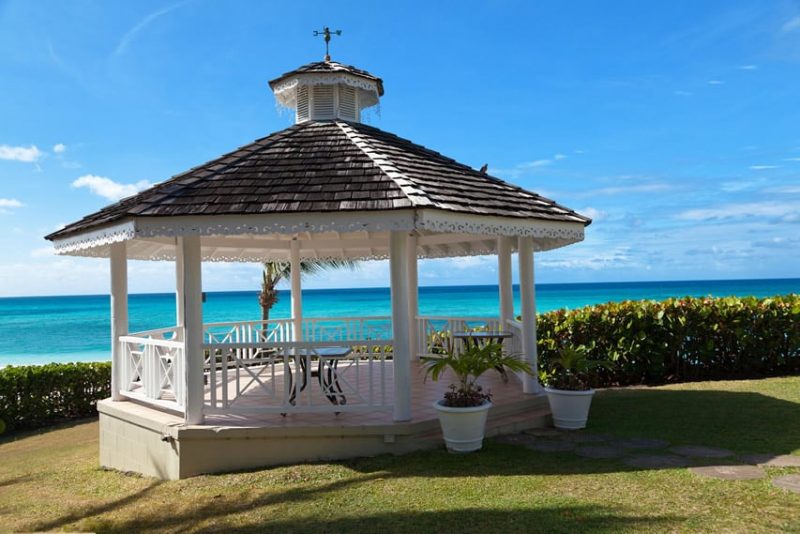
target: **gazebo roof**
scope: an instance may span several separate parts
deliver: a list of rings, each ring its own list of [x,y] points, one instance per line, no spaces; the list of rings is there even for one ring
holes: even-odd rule
[[[318,73],[341,73],[369,79],[377,84],[378,96],[383,96],[384,92],[383,83],[382,79],[364,70],[351,66],[332,61],[321,61],[309,63],[293,70],[285,73],[269,82],[270,87],[274,89],[284,80],[299,74]]]
[[[294,125],[170,179],[85,217],[47,236],[48,240],[57,240],[130,218],[190,216],[251,215],[259,214],[402,210],[412,208],[426,208],[473,215],[507,217],[589,224],[589,219],[548,199],[480,172],[417,144],[367,125],[342,121],[310,122]]]

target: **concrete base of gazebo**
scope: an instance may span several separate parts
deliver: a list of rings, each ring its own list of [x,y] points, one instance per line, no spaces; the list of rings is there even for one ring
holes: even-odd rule
[[[183,417],[131,401],[125,402],[101,401],[98,405],[100,416],[100,463],[105,467],[168,479],[178,479],[197,475],[308,461],[336,460],[383,454],[400,454],[443,446],[438,420],[432,402],[440,398],[449,383],[447,379],[437,382],[425,381],[418,367],[412,374],[413,419],[406,422],[394,422],[391,412],[344,412],[337,415],[312,413],[240,415],[227,414],[207,417],[203,425],[186,425]],[[501,435],[550,425],[550,415],[546,397],[523,394],[518,378],[512,375],[507,383],[494,375],[481,378],[481,383],[495,395],[487,426],[487,436]]]

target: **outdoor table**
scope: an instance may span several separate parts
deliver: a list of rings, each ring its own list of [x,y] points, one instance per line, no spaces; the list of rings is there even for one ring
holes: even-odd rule
[[[346,405],[346,398],[338,380],[337,370],[339,361],[347,357],[352,351],[352,347],[342,346],[331,346],[329,347],[320,347],[313,349],[297,349],[293,354],[299,357],[300,367],[300,374],[302,378],[300,393],[304,390],[308,383],[309,372],[307,358],[317,356],[319,360],[316,373],[320,386],[328,401],[335,405]],[[290,404],[295,405],[297,393],[296,385],[290,374],[291,386]],[[315,373],[311,370],[312,378]]]
[[[513,337],[513,334],[507,331],[468,331],[464,332],[453,332],[453,338],[462,340],[469,347],[470,342],[475,346],[479,346],[483,341],[487,344],[496,342],[501,344],[506,339]]]
[[[455,339],[460,339],[466,347],[472,346],[477,347],[483,343],[488,344],[496,342],[502,344],[504,340],[513,337],[513,333],[506,331],[496,331],[487,330],[483,331],[475,331],[455,332],[451,335]],[[508,382],[508,377],[504,368],[501,366],[496,368],[501,375],[504,382]]]

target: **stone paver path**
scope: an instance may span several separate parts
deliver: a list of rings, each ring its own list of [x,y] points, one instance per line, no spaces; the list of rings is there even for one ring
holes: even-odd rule
[[[686,457],[668,454],[639,454],[625,458],[621,461],[627,465],[632,467],[648,469],[658,469],[686,467],[690,465],[690,461]]]
[[[621,447],[628,449],[660,449],[669,447],[670,443],[664,440],[648,438],[628,438],[626,439],[621,439],[616,441],[616,444]]]
[[[740,455],[740,459],[749,464],[766,466],[771,467],[800,467],[800,456],[794,455],[780,455],[760,454]]]
[[[772,482],[774,486],[791,491],[792,492],[800,494],[800,475],[785,475],[787,476],[776,477]]]
[[[563,431],[559,437],[559,438],[581,444],[586,443],[600,443],[609,441],[612,437],[606,434],[588,432],[584,431]]]
[[[768,474],[766,468],[800,468],[800,456],[792,455],[757,454],[742,455],[737,458],[735,453],[727,449],[695,445],[672,446],[665,440],[644,437],[622,438],[607,434],[583,430],[567,431],[551,428],[530,429],[521,433],[496,437],[496,442],[523,446],[536,452],[573,454],[585,458],[607,460],[618,460],[628,466],[639,469],[660,469],[687,468],[696,475],[730,481],[764,479]],[[800,474],[790,474],[776,478],[771,482],[777,487],[800,494]],[[710,463],[717,460],[723,463]]]
[[[546,441],[536,441],[526,445],[527,448],[540,452],[564,452],[571,451],[575,448],[575,444],[569,441],[551,440]]]
[[[611,445],[587,445],[576,448],[574,452],[579,456],[587,458],[606,459],[620,458],[626,454],[626,451],[622,448]]]
[[[719,465],[715,466],[711,466],[693,467],[689,470],[698,475],[726,480],[751,480],[760,479],[766,477],[766,471],[761,467],[750,465]]]
[[[678,446],[670,448],[669,451],[678,454],[691,457],[702,458],[723,458],[736,456],[734,452],[726,449],[701,446],[691,445],[685,446]]]

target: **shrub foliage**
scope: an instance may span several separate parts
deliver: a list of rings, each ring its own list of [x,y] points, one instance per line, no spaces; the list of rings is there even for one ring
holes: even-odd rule
[[[10,366],[0,369],[0,418],[8,428],[16,430],[37,428],[61,421],[96,415],[96,401],[110,396],[111,362],[97,362],[95,363],[54,363],[45,365],[19,366]]]
[[[685,381],[751,378],[800,373],[800,295],[787,295],[763,299],[730,297],[722,298],[684,298],[661,301],[631,301],[591,306],[571,311],[559,310],[540,315],[538,321],[540,369],[547,369],[563,346],[583,346],[591,360],[610,361],[610,365],[597,371],[596,386],[647,384]]]

